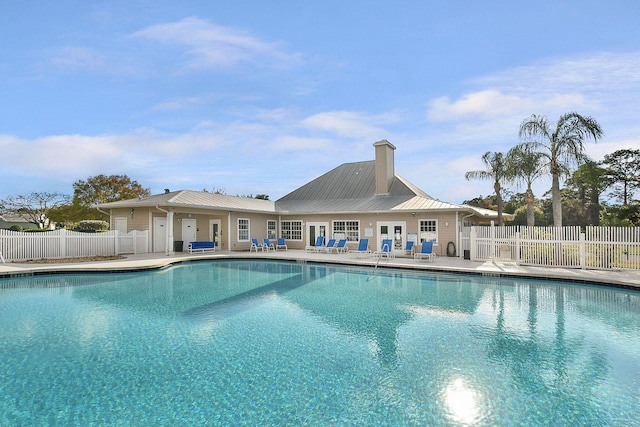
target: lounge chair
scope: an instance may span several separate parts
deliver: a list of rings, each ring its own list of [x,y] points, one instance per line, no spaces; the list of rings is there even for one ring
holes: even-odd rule
[[[256,238],[252,238],[251,241],[252,241],[250,249],[250,253],[253,249],[254,250],[257,252],[259,250],[263,251],[264,249],[263,245],[261,243],[260,244]]]
[[[275,247],[274,246],[270,241],[270,239],[266,238],[264,238],[263,241],[263,250],[268,250],[266,251],[273,250],[275,251]]]
[[[355,250],[349,252],[351,252],[355,253],[357,255],[362,255],[362,256],[370,254],[371,252],[368,247],[369,239],[367,238],[362,238],[364,239],[360,239],[358,248]]]
[[[324,243],[324,236],[318,236],[316,239],[315,245],[311,246],[306,246],[305,249],[307,251],[311,251],[313,252],[318,250],[318,248],[322,248]]]
[[[423,241],[421,245],[421,251],[414,254],[414,260],[421,260],[426,259],[430,262],[436,258],[436,254],[433,251],[433,241]]]
[[[329,252],[331,252],[335,251],[335,253],[339,253],[346,252],[348,251],[348,247],[346,246],[347,240],[345,239],[340,239],[336,245],[326,250]]]
[[[414,241],[407,241],[404,251],[405,251],[405,255],[413,256],[414,248]]]
[[[387,258],[391,258],[395,257],[395,256],[392,250],[393,243],[391,239],[383,239],[382,242],[382,246],[380,251],[378,251],[374,252],[374,256],[381,257],[386,256]]]
[[[335,247],[336,243],[336,239],[330,239],[325,246],[321,249],[319,249],[319,251],[321,250],[326,252],[328,253]]]
[[[288,249],[284,238],[279,238],[277,239],[276,250],[280,249],[284,249],[286,252]]]

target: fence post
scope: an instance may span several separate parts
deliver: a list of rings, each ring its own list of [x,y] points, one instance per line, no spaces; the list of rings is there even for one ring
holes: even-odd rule
[[[120,247],[119,230],[115,230],[114,237],[114,251],[116,256],[118,256],[120,253]]]
[[[580,268],[585,270],[586,266],[586,242],[585,233],[581,232],[579,235],[579,246]]]
[[[476,258],[477,253],[476,246],[477,245],[476,240],[477,236],[476,227],[471,225],[471,229],[469,237],[470,251],[470,260],[475,260]]]
[[[516,239],[515,246],[515,254],[514,254],[516,265],[520,265],[520,232],[518,229],[515,234]]]
[[[490,230],[490,257],[493,261],[494,260],[496,256],[496,251],[495,234],[496,230],[495,229],[494,221],[491,221]]]
[[[60,242],[59,240],[60,256],[62,257],[66,257],[67,255],[66,251],[66,246],[67,230],[63,228],[64,229],[60,229]]]
[[[133,230],[132,232],[133,242],[133,253],[136,254],[137,254],[137,230]]]

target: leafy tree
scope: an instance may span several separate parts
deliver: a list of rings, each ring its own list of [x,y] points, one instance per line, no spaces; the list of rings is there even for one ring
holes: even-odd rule
[[[137,181],[133,181],[126,175],[114,175],[108,176],[102,175],[98,175],[85,180],[79,180],[73,183],[74,191],[73,201],[80,206],[91,207],[97,204],[149,196],[151,191],[142,187]]]
[[[535,226],[535,214],[534,210],[535,196],[532,190],[532,185],[534,181],[544,174],[544,169],[542,163],[542,154],[538,152],[532,152],[525,146],[519,145],[508,151],[509,165],[512,169],[510,173],[516,181],[526,184],[525,199],[527,207],[526,212],[527,226]]]
[[[522,149],[541,154],[543,165],[552,178],[552,194],[553,222],[555,226],[562,226],[562,209],[560,189],[560,177],[568,173],[570,166],[584,163],[587,159],[584,149],[584,140],[592,138],[596,143],[602,136],[603,132],[596,120],[588,116],[583,116],[574,112],[562,114],[554,126],[545,116],[533,115],[522,122],[519,132],[520,138],[527,140],[518,145]]]
[[[624,206],[605,206],[601,212],[601,224],[608,226],[640,226],[640,204],[631,204]]]
[[[490,209],[494,210],[497,209],[496,200],[496,195],[491,195],[485,197],[481,195],[479,196],[462,202],[463,204],[482,208],[486,209]]]
[[[575,191],[577,201],[586,216],[584,222],[577,225],[600,225],[600,197],[605,190],[609,187],[611,182],[607,177],[607,170],[599,166],[596,162],[588,161],[577,169],[567,181],[567,186]]]
[[[1,210],[25,217],[29,222],[36,225],[41,229],[47,227],[50,221],[49,215],[51,210],[68,203],[69,201],[69,196],[58,192],[33,192],[28,195],[11,196],[0,201]]]
[[[611,154],[605,155],[604,159],[602,163],[608,168],[607,174],[613,182],[615,186],[613,195],[626,206],[631,201],[633,194],[640,186],[640,150],[623,149],[618,150]]]
[[[523,205],[515,210],[513,219],[510,223],[510,225],[525,225],[529,226],[528,211],[528,206]],[[539,226],[549,225],[545,223],[545,217],[543,211],[538,207],[534,206],[533,210],[535,217],[535,223]]]
[[[503,186],[511,180],[509,173],[510,170],[508,166],[507,159],[502,153],[489,151],[482,156],[482,160],[486,167],[485,170],[470,171],[465,173],[466,180],[475,179],[492,180],[494,189],[496,196],[498,216],[498,222],[499,226],[503,226],[503,202],[501,192]]]

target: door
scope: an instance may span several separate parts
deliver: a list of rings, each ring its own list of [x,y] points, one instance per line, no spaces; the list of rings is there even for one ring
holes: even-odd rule
[[[306,224],[307,240],[307,245],[314,246],[316,242],[317,237],[321,236],[325,237],[325,244],[326,242],[328,227],[328,222],[310,222]]]
[[[125,234],[128,232],[127,229],[127,218],[125,217],[117,217],[114,219],[115,225],[115,230],[119,231],[120,233]]]
[[[214,241],[217,249],[219,249],[222,242],[221,237],[221,220],[210,220],[209,223],[210,224],[209,229],[209,240]]]
[[[166,226],[167,222],[166,217],[154,217],[153,226],[153,252],[167,252],[167,228]]]
[[[182,232],[181,234],[183,242],[183,247],[187,248],[189,243],[192,242],[197,241],[197,237],[196,219],[187,218],[183,218],[181,224],[182,222]]]
[[[377,223],[378,233],[377,246],[377,250],[382,250],[382,240],[387,239],[391,239],[393,243],[392,251],[403,251],[406,240],[406,221],[400,221],[395,222],[389,221],[382,221]]]

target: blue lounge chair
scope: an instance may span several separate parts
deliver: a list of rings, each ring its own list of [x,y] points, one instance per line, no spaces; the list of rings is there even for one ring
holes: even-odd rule
[[[263,241],[263,250],[268,250],[266,251],[273,250],[275,251],[275,247],[274,246],[270,241],[270,239],[266,238],[264,238]]]
[[[407,241],[405,248],[405,255],[409,255],[411,256],[413,255],[414,247],[414,242],[412,241]]]
[[[277,239],[276,250],[280,249],[284,249],[286,252],[288,249],[284,238],[279,238]]]
[[[324,236],[318,236],[316,239],[315,245],[311,246],[306,246],[305,249],[307,251],[316,251],[319,249],[317,248],[322,248],[324,243]]]
[[[356,250],[350,251],[358,255],[362,255],[362,256],[370,254],[371,252],[368,247],[369,239],[367,238],[362,238],[364,239],[360,239],[358,248]]]
[[[391,239],[383,239],[382,242],[382,246],[380,251],[376,251],[373,256],[381,257],[385,256],[389,258],[395,257],[394,252],[393,254],[392,247],[393,243]]]
[[[322,250],[328,253],[335,247],[336,243],[336,239],[331,239],[327,242],[326,246],[321,249]]]
[[[254,250],[257,252],[259,250],[264,250],[263,245],[259,243],[257,239],[255,238],[253,238],[251,239],[252,243],[250,248],[250,252]]]
[[[423,241],[421,245],[421,251],[414,254],[414,260],[420,260],[427,259],[429,262],[435,259],[436,255],[433,251],[433,241]]]
[[[348,251],[348,247],[346,245],[347,240],[345,239],[340,239],[336,245],[331,248],[328,249],[328,252],[332,252],[334,251],[337,253],[347,252]]]

